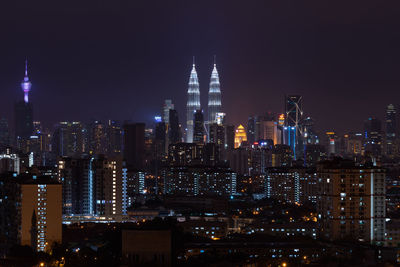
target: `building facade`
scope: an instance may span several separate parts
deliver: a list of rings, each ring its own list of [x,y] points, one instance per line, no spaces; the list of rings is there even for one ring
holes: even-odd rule
[[[349,239],[381,245],[385,240],[385,219],[386,215],[385,198],[385,172],[383,169],[371,167],[356,167],[352,161],[343,161],[335,160],[324,162],[318,165],[317,173],[318,177],[319,193],[317,200],[317,206],[321,232],[323,236],[332,240],[342,240]]]

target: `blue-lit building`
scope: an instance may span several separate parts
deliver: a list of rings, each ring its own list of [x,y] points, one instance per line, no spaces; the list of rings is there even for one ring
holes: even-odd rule
[[[286,126],[284,127],[283,128],[283,142],[284,144],[289,146],[291,149],[293,153],[293,158],[296,159],[296,155],[297,137],[297,131],[295,126]]]

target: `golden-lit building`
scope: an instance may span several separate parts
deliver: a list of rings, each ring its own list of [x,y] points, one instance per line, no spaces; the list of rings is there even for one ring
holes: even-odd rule
[[[285,120],[285,114],[280,114],[278,120],[278,125],[282,127],[284,126]]]
[[[21,227],[20,231],[21,241],[21,245],[26,245],[31,246],[38,251],[49,251],[55,242],[61,245],[62,237],[62,185],[47,178],[41,178],[21,184]]]
[[[247,135],[245,129],[242,125],[239,125],[235,132],[235,141],[234,148],[236,148],[240,147],[241,143],[247,141]]]

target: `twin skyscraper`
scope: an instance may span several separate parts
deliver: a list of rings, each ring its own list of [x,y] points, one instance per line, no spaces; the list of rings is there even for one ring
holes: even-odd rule
[[[186,143],[193,143],[194,129],[194,116],[195,112],[201,112],[200,94],[200,90],[199,81],[194,62],[191,72],[189,80],[187,95],[187,110],[186,133]],[[221,112],[221,94],[219,78],[215,60],[213,68],[211,75],[208,96],[208,120],[205,124],[209,125],[217,122],[217,114]]]

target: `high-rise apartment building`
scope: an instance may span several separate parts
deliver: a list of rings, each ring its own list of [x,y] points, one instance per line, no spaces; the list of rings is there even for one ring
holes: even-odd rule
[[[63,213],[66,215],[77,215],[79,214],[97,216],[116,216],[121,215],[124,204],[126,190],[122,175],[122,159],[119,157],[112,157],[108,158],[101,155],[82,158],[75,158],[63,157],[58,160],[58,178],[63,186]]]
[[[50,251],[54,243],[60,244],[62,240],[62,185],[50,178],[46,177],[39,177],[39,178],[26,181],[21,184],[21,205],[20,209],[21,219],[21,245],[28,245],[38,251]]]
[[[332,240],[338,240],[351,239],[363,242],[369,242],[375,244],[382,245],[385,239],[385,219],[386,215],[385,196],[385,170],[373,167],[363,167],[355,166],[353,161],[337,160],[324,162],[318,165],[317,170],[318,183],[319,187],[318,192],[317,207],[321,232],[323,236]]]
[[[192,167],[184,166],[182,167],[170,167],[162,171],[163,178],[165,187],[164,192],[166,194],[177,194],[190,196],[205,195],[232,195],[236,194],[237,174],[229,169],[228,168],[206,167]]]
[[[318,190],[317,179],[317,174],[315,173],[315,169],[298,168],[282,167],[277,168],[268,168],[265,181],[265,193],[267,197],[279,200],[283,202],[302,204],[309,203],[316,203]]]
[[[36,251],[50,251],[56,241],[59,245],[62,240],[62,200],[61,185],[55,180],[46,176],[41,176],[37,177],[32,175],[17,175],[9,173],[0,176],[0,234],[2,241],[2,245],[0,249],[9,248],[14,245],[26,245],[30,246]]]
[[[200,143],[178,143],[169,146],[168,162],[170,166],[197,166],[201,165],[210,166],[215,166],[219,164],[220,158],[219,151],[215,143],[206,143],[208,144]]]
[[[390,103],[387,107],[386,112],[386,131],[385,150],[385,154],[390,157],[393,157],[397,155],[396,146],[397,134],[396,109],[394,105]]]

